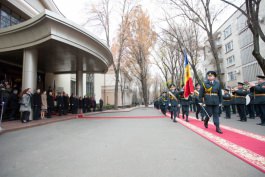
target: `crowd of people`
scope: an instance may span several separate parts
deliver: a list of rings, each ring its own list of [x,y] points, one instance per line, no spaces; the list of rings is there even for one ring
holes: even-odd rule
[[[169,85],[169,90],[165,90],[158,99],[154,100],[154,105],[157,109],[161,109],[161,113],[166,114],[167,110],[171,112],[171,119],[173,119],[173,122],[177,122],[176,117],[180,117],[180,112],[182,109],[182,118],[188,122],[189,112],[194,111],[197,119],[201,118],[204,123],[205,128],[208,128],[208,122],[210,117],[213,116],[215,126],[218,133],[222,133],[220,127],[219,118],[223,111],[225,115],[224,118],[231,119],[231,114],[238,114],[240,122],[247,122],[247,118],[251,119],[255,119],[255,117],[260,117],[261,121],[258,125],[265,126],[265,76],[259,75],[257,77],[257,83],[242,82],[238,82],[238,86],[234,88],[227,88],[221,89],[220,83],[215,79],[217,75],[215,71],[208,71],[207,74],[207,78],[202,84],[196,83],[194,92],[187,97],[184,96],[184,87],[179,89],[173,84]]]
[[[19,88],[15,85],[12,87],[6,80],[0,84],[0,104],[1,116],[8,120],[16,120],[20,119],[22,123],[26,123],[30,121],[29,117],[32,109],[32,114],[33,120],[38,120],[48,118],[50,118],[54,115],[62,116],[63,115],[67,115],[68,113],[77,114],[91,112],[95,112],[96,110],[103,111],[103,100],[100,98],[98,108],[96,101],[94,97],[86,97],[88,96],[80,97],[76,96],[72,94],[71,96],[64,92],[59,92],[55,94],[50,88],[46,91],[47,90],[42,91],[38,89],[34,92],[29,88],[19,91]]]

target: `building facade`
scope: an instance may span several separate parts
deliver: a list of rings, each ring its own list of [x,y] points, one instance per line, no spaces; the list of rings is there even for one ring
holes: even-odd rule
[[[247,25],[247,20],[245,16],[241,12],[237,10],[216,30],[215,35],[215,43],[218,49],[218,54],[221,65],[221,70],[222,80],[225,84],[226,87],[233,87],[237,86],[237,82],[242,82],[247,81],[252,82],[256,81],[256,75],[262,74],[262,70],[255,59],[252,54],[253,48],[253,37],[251,32]],[[212,69],[216,70],[211,51],[210,53],[209,47],[206,42],[204,54],[205,54],[204,67],[204,71]],[[263,0],[260,5],[260,22],[262,30],[265,31],[265,3]],[[265,57],[265,44],[260,40],[261,55]],[[244,7],[244,4],[241,6]]]
[[[49,87],[56,88],[56,91],[64,91],[70,94],[73,93],[76,95],[81,96],[88,94],[92,96],[97,95],[101,95],[100,84],[101,79],[95,79],[95,77],[102,77],[101,73],[106,73],[112,62],[112,54],[107,46],[84,28],[65,18],[60,12],[55,3],[51,0],[0,0],[0,80],[8,81],[12,84],[17,84],[20,89],[31,88],[34,90],[38,88],[45,90]]]

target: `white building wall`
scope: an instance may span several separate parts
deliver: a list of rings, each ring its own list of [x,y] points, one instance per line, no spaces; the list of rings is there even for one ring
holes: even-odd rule
[[[103,96],[101,92],[101,87],[104,86],[104,74],[94,74],[94,89],[95,99],[98,104],[100,98],[102,98],[103,100],[104,102],[104,100]]]

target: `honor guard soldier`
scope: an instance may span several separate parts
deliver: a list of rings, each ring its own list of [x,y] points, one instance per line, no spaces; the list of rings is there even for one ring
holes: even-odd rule
[[[230,119],[231,117],[231,107],[230,109],[231,103],[231,95],[229,93],[229,89],[224,89],[223,102],[224,109],[226,114],[226,119]]]
[[[199,104],[199,98],[200,84],[198,83],[196,84],[195,85],[195,89],[194,94],[196,109],[196,118],[199,119],[199,113],[201,113],[201,109],[202,109],[200,105]]]
[[[169,100],[169,99],[167,95],[167,93],[168,92],[164,91],[161,96],[160,99],[160,107],[161,111],[165,116],[168,108]]]
[[[191,99],[190,95],[188,98],[184,98],[184,92],[183,90],[179,92],[180,102],[180,103],[182,107],[182,118],[184,119],[186,115],[186,122],[189,122],[188,118],[189,114],[189,108]]]
[[[216,82],[216,77],[217,75],[215,71],[208,71],[207,74],[207,80],[203,82],[202,86],[200,90],[199,97],[201,107],[202,106],[204,100],[206,112],[206,117],[204,121],[204,124],[205,128],[208,128],[208,122],[211,116],[213,115],[213,120],[214,124],[216,127],[216,132],[222,134],[222,132],[220,128],[219,117],[219,106],[221,106],[222,102],[222,93],[220,84],[217,80]]]
[[[178,105],[179,103],[178,94],[176,90],[176,86],[173,84],[172,83],[169,87],[170,91],[169,92],[169,101],[170,101],[169,103],[170,105],[171,119],[173,119],[173,122],[177,122],[176,118],[179,111]]]
[[[246,112],[246,95],[248,94],[247,89],[246,91],[243,87],[245,84],[241,82],[238,82],[238,87],[232,90],[232,94],[234,95],[234,103],[236,104],[238,113],[239,113],[240,119],[239,121],[245,122],[247,121]]]
[[[258,75],[257,78],[258,82],[257,85],[253,84],[254,83],[249,83],[250,89],[250,90],[254,95],[254,104],[256,105],[259,112],[260,120],[261,118],[261,123],[258,123],[258,125],[260,125],[265,126],[265,76]]]

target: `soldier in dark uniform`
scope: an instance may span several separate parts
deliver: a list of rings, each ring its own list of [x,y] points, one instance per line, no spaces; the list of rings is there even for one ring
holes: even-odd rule
[[[169,100],[169,99],[167,95],[167,93],[168,92],[164,91],[161,96],[160,99],[160,107],[161,111],[165,116],[168,108]]]
[[[189,109],[192,97],[191,99],[190,95],[188,98],[184,98],[184,92],[182,89],[179,93],[180,102],[182,109],[182,117],[184,120],[186,115],[186,122],[189,122],[188,118],[189,114]]]
[[[259,111],[259,114],[261,121],[262,122],[257,124],[260,125],[265,126],[265,76],[258,75],[257,77],[258,81],[257,85],[253,84],[254,83],[249,83],[250,89],[250,90],[254,95],[254,103]]]
[[[248,89],[248,95],[250,99],[250,100],[249,104],[247,104],[246,108],[247,106],[247,112],[250,120],[251,119],[255,119],[255,114],[254,99],[254,95],[251,91],[250,93],[250,89]]]
[[[196,109],[196,118],[199,119],[199,113],[201,113],[201,109],[202,109],[200,105],[199,104],[199,98],[200,84],[198,83],[196,84],[195,85],[195,89],[194,94]]]
[[[216,79],[217,74],[213,71],[208,71],[207,74],[207,80],[203,82],[202,86],[200,90],[199,97],[201,107],[202,106],[204,100],[205,107],[208,114],[208,116],[206,113],[206,119],[205,117],[204,124],[205,128],[209,128],[208,127],[209,116],[213,115],[213,121],[216,127],[216,132],[222,134],[222,132],[220,128],[219,117],[219,106],[221,106],[222,102],[222,93],[220,84]]]
[[[176,86],[173,84],[172,83],[169,87],[170,91],[169,92],[169,98],[170,102],[169,103],[171,115],[171,119],[173,119],[173,122],[177,122],[176,118],[179,111],[178,103],[179,104],[178,94],[176,90]]]
[[[232,94],[234,95],[234,101],[237,107],[237,110],[239,114],[240,119],[239,121],[245,122],[247,121],[246,112],[246,96],[248,93],[246,89],[245,91],[244,87],[243,89],[244,83],[240,82],[238,82],[238,87],[236,89],[232,90]]]
[[[63,97],[60,92],[59,94],[58,92],[58,96],[56,97],[57,105],[57,110],[60,117],[63,113],[64,109],[64,102]]]
[[[33,114],[33,120],[39,120],[40,118],[41,104],[42,106],[41,98],[40,89],[37,89],[35,93],[33,94],[32,98]]]
[[[229,93],[229,89],[224,89],[223,102],[224,110],[226,114],[226,119],[230,119],[231,117],[231,95]]]

